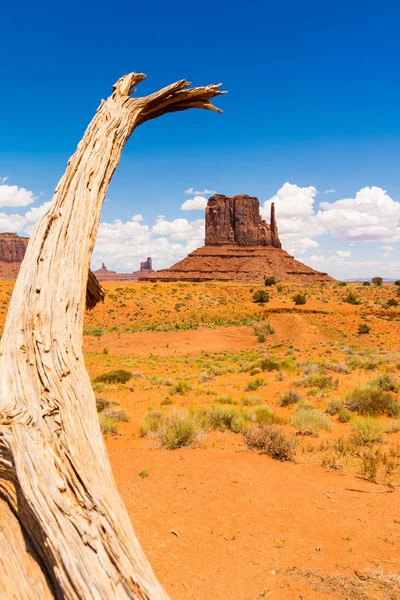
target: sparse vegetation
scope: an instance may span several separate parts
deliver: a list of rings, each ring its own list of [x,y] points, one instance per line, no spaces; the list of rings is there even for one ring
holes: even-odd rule
[[[289,438],[284,432],[283,428],[279,426],[262,424],[256,427],[251,427],[245,431],[245,436],[246,442],[249,448],[256,450],[273,458],[278,460],[285,461],[292,460],[295,454],[296,446],[296,442],[293,438]]]
[[[257,290],[253,295],[253,301],[256,303],[268,303],[270,298],[268,292],[264,290]]]
[[[294,390],[290,388],[289,388],[287,392],[281,397],[280,401],[280,405],[283,407],[292,405],[298,403],[301,399],[301,397],[299,393]]]
[[[131,373],[122,369],[111,371],[110,372],[99,375],[92,380],[96,383],[105,383],[109,384],[118,383],[125,384],[131,379],[132,375]]]
[[[367,334],[369,333],[371,329],[369,325],[366,323],[360,323],[358,326],[358,334]]]
[[[259,323],[253,325],[253,330],[258,340],[258,342],[262,343],[265,342],[267,336],[275,333],[275,331],[269,322],[265,322]]]
[[[351,421],[352,427],[352,441],[358,445],[365,445],[383,442],[384,425],[377,420],[370,417],[357,417]]]
[[[265,286],[269,286],[276,285],[277,283],[277,281],[275,277],[271,276],[265,278]]]
[[[293,414],[291,420],[292,425],[296,428],[299,434],[304,435],[318,436],[321,429],[331,430],[331,422],[324,412],[318,409],[299,407]]]

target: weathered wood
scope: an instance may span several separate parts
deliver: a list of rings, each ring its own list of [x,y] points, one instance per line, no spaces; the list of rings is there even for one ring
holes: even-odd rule
[[[0,534],[1,598],[31,599],[164,599],[168,597],[157,581],[134,534],[128,515],[117,491],[100,431],[94,396],[84,362],[82,347],[82,334],[90,260],[98,228],[101,209],[111,177],[118,164],[124,146],[136,126],[165,113],[193,108],[216,109],[209,100],[221,93],[218,85],[188,89],[187,81],[180,81],[146,97],[132,98],[133,87],[146,77],[142,74],[132,73],[121,78],[114,86],[112,95],[101,103],[57,187],[49,210],[34,229],[13,293],[0,347]],[[100,292],[89,278],[89,285],[94,291],[94,302]]]

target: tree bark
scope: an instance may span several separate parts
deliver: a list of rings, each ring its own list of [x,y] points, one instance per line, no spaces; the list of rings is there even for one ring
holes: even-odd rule
[[[158,582],[135,536],[126,510],[118,494],[100,430],[94,395],[85,366],[82,348],[82,334],[90,260],[99,224],[101,209],[111,177],[119,162],[122,149],[136,126],[165,113],[193,108],[217,110],[209,100],[222,93],[217,85],[187,89],[188,82],[180,81],[146,97],[132,98],[133,87],[146,77],[142,74],[131,73],[118,80],[110,97],[101,103],[56,189],[50,208],[34,229],[13,293],[0,346],[0,596],[5,599],[44,600],[48,598],[79,599],[167,599],[167,595]],[[87,288],[94,290],[94,303],[100,294],[93,280]]]

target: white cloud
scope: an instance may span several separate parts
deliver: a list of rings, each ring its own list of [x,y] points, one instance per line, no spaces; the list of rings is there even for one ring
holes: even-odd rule
[[[136,271],[139,267],[139,263],[147,256],[151,256],[156,269],[168,267],[187,256],[190,252],[204,243],[204,219],[189,221],[185,219],[176,219],[169,221],[163,216],[159,216],[152,227],[133,220],[126,222],[117,219],[111,223],[101,223],[94,250],[92,263],[93,269],[98,269],[104,261],[109,270],[114,270],[118,272],[129,272]]]
[[[216,191],[215,190],[211,190],[205,189],[200,191],[193,188],[189,188],[183,192],[186,194],[191,195],[211,195],[216,193]]]
[[[383,245],[382,248],[384,251],[383,257],[389,257],[391,254],[394,248],[393,246],[389,245]]]
[[[6,183],[8,179],[7,177],[2,177],[0,180],[0,207],[19,207],[26,206],[33,203],[35,199],[33,192],[24,188],[21,188],[15,185],[9,185]]]
[[[277,192],[274,196],[265,202],[261,209],[262,216],[268,221],[269,220],[271,203],[274,202],[279,235],[283,246],[287,251],[296,255],[301,255],[311,248],[316,248],[320,245],[313,238],[324,233],[324,228],[319,225],[313,219],[315,198],[318,192],[315,187],[311,186],[303,188],[286,182]]]
[[[17,214],[10,214],[0,213],[0,233],[10,232],[17,233],[22,231],[26,222],[25,216]]]
[[[316,222],[325,229],[334,237],[350,241],[372,241],[391,242],[400,241],[400,203],[395,201],[381,188],[375,186],[362,188],[354,198],[345,198],[332,203],[321,202],[319,211],[315,218]]]
[[[132,221],[136,222],[140,222],[144,220],[144,218],[141,214],[137,214],[132,217]]]
[[[352,254],[351,251],[346,251],[338,250],[337,252],[336,250],[336,255],[340,258],[350,258]]]
[[[207,204],[207,199],[204,197],[200,195],[196,195],[193,199],[189,199],[184,202],[181,206],[181,210],[203,210],[206,208]]]
[[[324,193],[325,194],[334,193],[337,191],[334,189],[327,189],[329,190],[325,190]]]

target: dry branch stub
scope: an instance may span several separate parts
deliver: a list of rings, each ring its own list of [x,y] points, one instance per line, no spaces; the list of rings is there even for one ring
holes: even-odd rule
[[[50,207],[34,229],[14,290],[0,346],[0,513],[1,517],[0,542],[0,598],[33,599],[59,598],[68,599],[167,599],[167,595],[158,582],[136,538],[126,510],[117,491],[100,430],[93,391],[85,367],[82,349],[82,331],[86,302],[89,307],[101,298],[102,292],[98,282],[88,275],[91,256],[99,224],[101,209],[109,183],[118,164],[124,146],[137,125],[166,113],[194,108],[218,110],[210,100],[221,93],[219,84],[190,89],[184,79],[145,97],[132,98],[133,88],[145,78],[144,74],[131,73],[117,80],[110,97],[101,103],[57,187]]]

